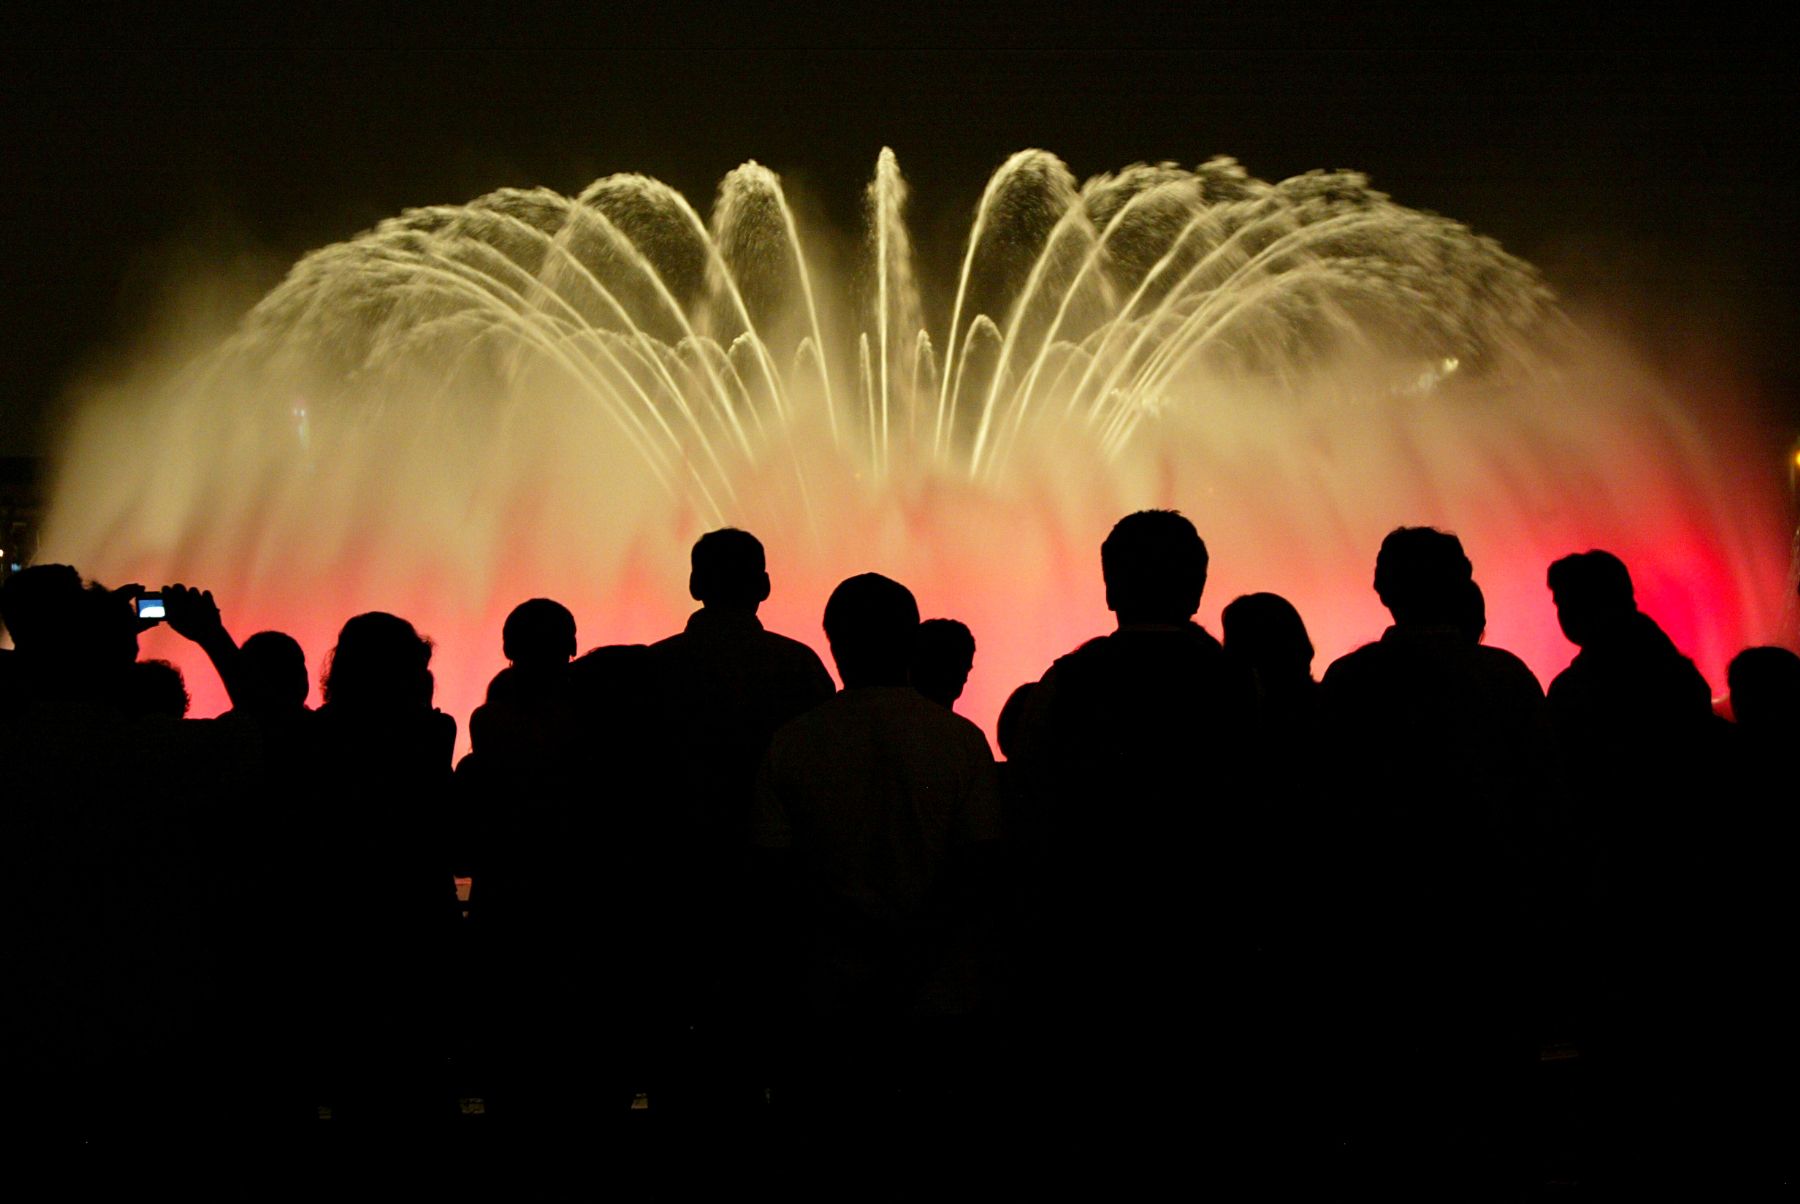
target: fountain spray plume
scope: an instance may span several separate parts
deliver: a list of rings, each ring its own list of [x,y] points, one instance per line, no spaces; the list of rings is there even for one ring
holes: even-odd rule
[[[637,174],[605,177],[571,198],[547,189],[502,189],[465,204],[417,208],[302,259],[229,336],[178,372],[133,383],[134,403],[84,409],[68,430],[43,553],[103,579],[203,582],[225,600],[238,626],[290,629],[318,662],[342,616],[373,608],[404,613],[437,638],[442,704],[466,714],[498,661],[500,619],[522,597],[552,595],[575,609],[585,644],[653,639],[676,628],[687,608],[685,550],[702,531],[730,523],[760,533],[777,589],[764,612],[772,626],[819,642],[819,610],[837,579],[873,568],[910,583],[927,611],[964,618],[983,649],[964,707],[989,724],[1009,689],[1106,624],[1095,551],[1112,520],[1144,505],[1183,508],[1214,547],[1205,616],[1238,593],[1274,589],[1297,602],[1323,655],[1341,653],[1385,624],[1367,583],[1375,546],[1391,526],[1433,522],[1463,535],[1495,614],[1492,636],[1549,675],[1568,659],[1541,581],[1549,560],[1586,546],[1609,546],[1631,562],[1647,606],[1715,678],[1735,648],[1776,634],[1787,545],[1779,492],[1745,476],[1733,423],[1698,421],[1630,358],[1568,322],[1534,269],[1456,222],[1398,205],[1352,172],[1316,172],[1268,184],[1223,157],[1196,168],[1141,164],[1081,182],[1051,153],[1023,150],[994,172],[972,217],[945,329],[927,330],[897,157],[882,149],[867,194],[866,290],[820,279],[778,175],[751,161],[724,177],[708,221],[667,185]]]

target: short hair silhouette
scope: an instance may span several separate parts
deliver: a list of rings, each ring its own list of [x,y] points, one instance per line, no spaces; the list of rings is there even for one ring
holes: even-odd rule
[[[368,612],[347,620],[327,660],[322,689],[323,702],[360,708],[401,709],[431,704],[432,684],[429,666],[434,646],[407,621],[387,612]]]
[[[827,603],[822,622],[844,686],[902,684],[908,680],[919,621],[919,611],[913,594],[903,585],[880,574],[868,573],[846,579],[835,588]]]
[[[1466,587],[1472,576],[1472,566],[1457,536],[1432,527],[1401,527],[1390,532],[1383,540],[1375,564],[1374,589],[1398,625],[1461,625],[1467,602]]]
[[[23,650],[42,640],[54,640],[57,632],[67,630],[78,607],[83,587],[79,573],[71,566],[60,564],[31,565],[8,577],[0,587],[0,621],[10,635],[15,648]]]
[[[1265,673],[1273,671],[1283,676],[1292,675],[1310,676],[1315,650],[1299,612],[1286,598],[1274,593],[1260,592],[1241,596],[1226,606],[1221,615],[1225,651],[1246,664]]]
[[[556,666],[566,664],[576,653],[577,629],[574,615],[562,604],[547,598],[533,598],[519,604],[507,616],[502,629],[503,653],[512,664],[529,666]]]
[[[964,691],[976,650],[976,644],[971,630],[960,621],[948,618],[934,618],[920,623],[917,632],[912,664],[912,683],[920,693],[946,707],[951,707]]]
[[[1634,587],[1627,567],[1616,555],[1597,549],[1565,556],[1550,564],[1545,580],[1553,595],[1561,627],[1571,642],[1583,647],[1600,630],[1636,612]]]
[[[1761,646],[1746,649],[1737,654],[1728,665],[1727,677],[1733,716],[1743,727],[1771,731],[1785,726],[1791,736],[1794,722],[1800,719],[1800,657],[1788,649],[1775,646]]]
[[[298,641],[284,632],[271,630],[256,633],[245,639],[239,650],[239,668],[252,699],[252,705],[260,709],[282,709],[303,707],[311,689],[304,651]]]
[[[771,587],[767,573],[764,547],[754,535],[740,529],[725,528],[704,534],[693,546],[691,552],[690,595],[705,606],[755,610],[769,595]]]
[[[1121,622],[1180,623],[1191,619],[1198,608],[1207,576],[1208,556],[1205,544],[1190,521],[1174,510],[1144,510],[1129,515],[1118,521],[1102,544],[1101,554],[1107,604]]]
[[[135,662],[125,678],[126,713],[137,716],[157,716],[174,719],[184,719],[192,703],[181,670],[168,660],[154,659]]]

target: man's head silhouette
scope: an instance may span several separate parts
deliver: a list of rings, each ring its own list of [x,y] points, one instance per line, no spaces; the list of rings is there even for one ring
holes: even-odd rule
[[[1742,650],[1728,665],[1728,683],[1734,719],[1744,730],[1782,735],[1788,739],[1800,724],[1800,657],[1788,649],[1774,646],[1760,646]]]
[[[693,546],[691,553],[690,595],[708,608],[754,614],[771,591],[763,545],[754,535],[738,529],[726,528],[704,534]]]
[[[1208,572],[1208,550],[1190,521],[1172,510],[1147,510],[1134,513],[1118,521],[1102,545],[1101,554],[1107,604],[1121,624],[1177,624],[1189,621],[1198,608]]]
[[[976,647],[972,633],[966,625],[955,619],[935,618],[923,622],[918,626],[912,669],[912,683],[921,694],[947,708],[951,708],[964,691],[971,670]]]
[[[304,651],[294,638],[280,631],[261,631],[246,638],[240,648],[240,663],[250,706],[258,711],[279,712],[303,708],[310,691],[310,685]]]
[[[1572,643],[1583,648],[1637,613],[1634,590],[1628,569],[1619,558],[1601,549],[1568,555],[1552,563],[1547,571],[1547,584],[1552,593],[1561,629]]]
[[[867,573],[844,580],[832,593],[824,610],[824,628],[844,687],[907,684],[919,623],[919,611],[913,595],[904,585],[878,574]]]
[[[1457,536],[1429,527],[1400,527],[1389,533],[1383,540],[1376,560],[1374,589],[1398,626],[1463,626],[1467,617],[1468,587],[1473,569]]]
[[[8,578],[0,589],[0,624],[5,626],[16,649],[50,656],[67,655],[70,646],[80,638],[77,619],[83,588],[82,580],[73,566],[43,563],[26,568]]]
[[[521,603],[510,612],[503,626],[503,652],[510,663],[527,669],[543,667],[552,668],[565,665],[576,653],[576,622],[571,612],[562,604],[546,598],[534,598]]]

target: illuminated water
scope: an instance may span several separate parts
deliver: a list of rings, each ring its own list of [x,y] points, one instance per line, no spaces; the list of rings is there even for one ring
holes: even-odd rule
[[[751,162],[724,179],[709,221],[657,180],[614,175],[569,198],[544,189],[498,191],[466,205],[416,209],[303,259],[230,338],[171,375],[147,371],[81,410],[67,437],[44,552],[103,579],[210,584],[239,634],[274,625],[300,636],[316,668],[344,616],[373,607],[405,613],[439,641],[440,704],[464,716],[499,661],[499,620],[522,597],[547,593],[576,610],[584,645],[657,638],[685,616],[686,548],[701,531],[732,523],[764,537],[777,587],[764,618],[823,647],[817,620],[830,587],[848,573],[879,569],[913,585],[925,613],[963,617],[981,646],[963,709],[988,725],[1010,688],[1106,624],[1096,548],[1112,520],[1134,507],[1175,505],[1193,517],[1214,552],[1204,620],[1240,592],[1275,589],[1297,602],[1325,660],[1378,633],[1386,620],[1368,586],[1376,543],[1394,524],[1436,523],[1461,533],[1489,598],[1490,641],[1520,651],[1546,679],[1568,658],[1541,581],[1549,559],[1605,545],[1632,563],[1643,601],[1720,686],[1724,661],[1742,644],[1770,638],[1782,603],[1786,548],[1779,502],[1745,466],[1733,429],[1697,422],[1644,373],[1571,327],[1532,268],[1456,223],[1394,204],[1351,173],[1313,173],[1270,186],[1221,159],[1192,170],[1138,166],[1080,184],[1053,155],[1022,151],[993,175],[975,215],[958,277],[932,290],[920,282],[904,217],[907,187],[885,150],[868,191],[866,251],[851,281],[819,278],[776,175]],[[194,667],[196,698],[217,703],[208,673]]]

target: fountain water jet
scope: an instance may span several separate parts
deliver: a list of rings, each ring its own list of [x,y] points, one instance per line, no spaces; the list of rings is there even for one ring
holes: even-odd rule
[[[498,661],[500,619],[516,600],[547,593],[573,606],[586,644],[657,638],[686,613],[684,552],[698,533],[729,522],[761,533],[778,587],[765,614],[772,626],[818,642],[822,599],[842,575],[875,568],[913,584],[925,610],[968,620],[981,646],[965,709],[989,724],[1008,690],[1104,624],[1097,543],[1119,513],[1151,504],[1183,508],[1210,541],[1215,565],[1203,618],[1240,592],[1273,588],[1299,604],[1324,659],[1378,632],[1386,621],[1367,585],[1376,543],[1394,524],[1432,522],[1461,532],[1491,599],[1492,635],[1548,676],[1567,660],[1541,581],[1548,560],[1584,546],[1611,546],[1634,566],[1646,605],[1716,681],[1735,648],[1774,633],[1786,560],[1780,499],[1745,479],[1733,430],[1704,431],[1648,377],[1568,323],[1533,269],[1455,222],[1398,206],[1351,172],[1317,172],[1269,185],[1222,158],[1193,169],[1141,165],[1079,183],[1052,154],[1021,151],[995,172],[981,199],[939,336],[932,338],[904,217],[906,186],[892,151],[882,150],[869,191],[868,286],[855,299],[819,287],[778,176],[750,162],[723,180],[710,225],[674,190],[640,175],[609,176],[572,199],[542,188],[500,190],[465,205],[416,209],[301,260],[230,337],[175,374],[77,412],[61,460],[43,552],[105,580],[201,581],[219,592],[238,631],[277,625],[300,636],[316,666],[342,618],[365,608],[395,609],[438,637],[442,705],[466,715]],[[855,321],[821,324],[821,298],[834,298]]]

